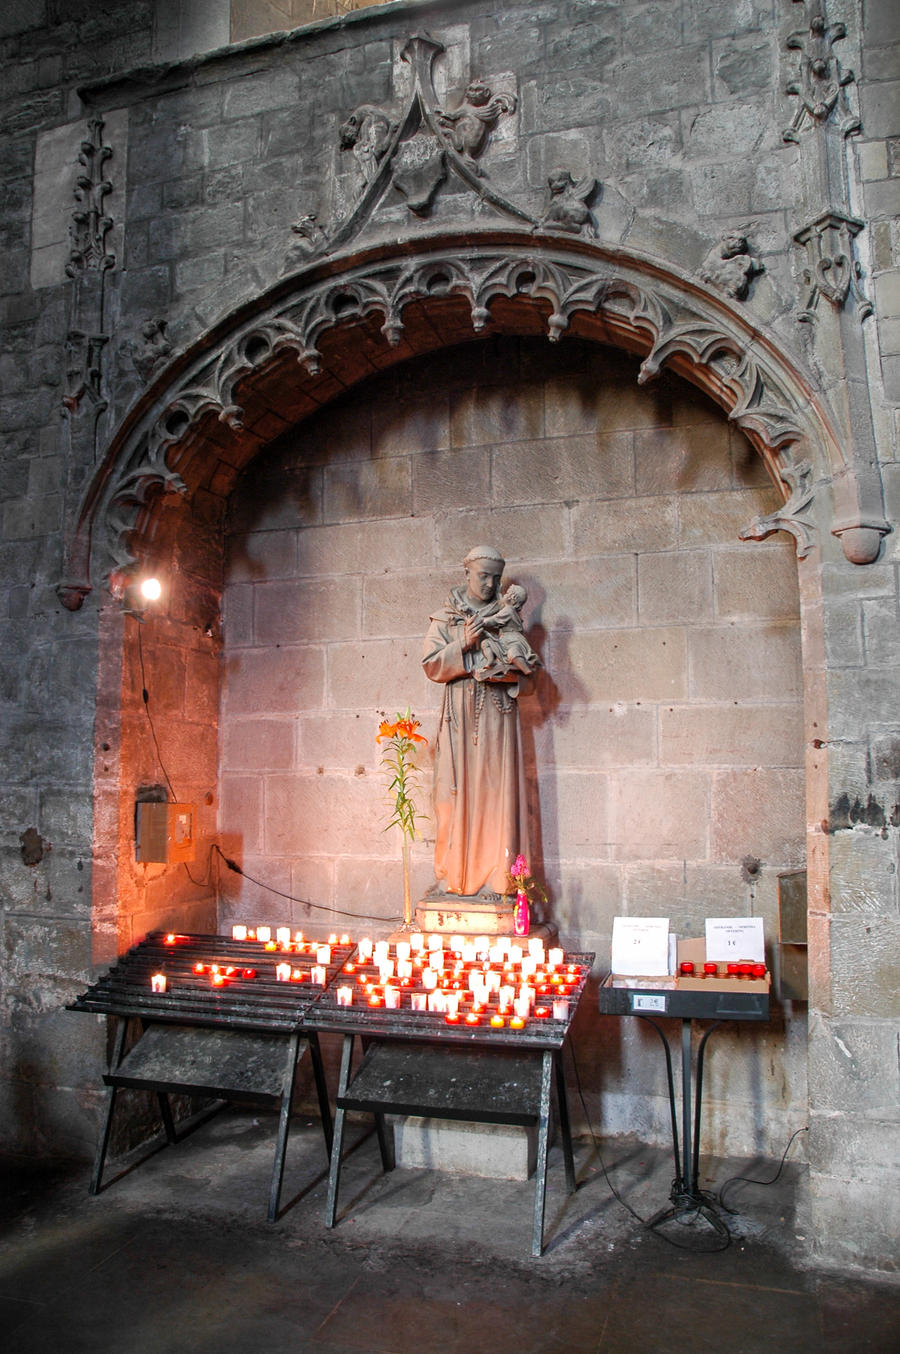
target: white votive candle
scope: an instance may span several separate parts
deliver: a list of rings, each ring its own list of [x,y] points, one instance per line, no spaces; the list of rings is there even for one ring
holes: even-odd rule
[[[275,967],[276,981],[289,982],[291,975],[291,964],[287,962],[279,962]]]
[[[426,990],[433,990],[437,987],[438,981],[438,976],[436,971],[430,967],[426,966],[422,972],[422,984]]]
[[[284,946],[289,946],[291,943],[291,931],[290,927],[283,926],[276,929],[276,939],[278,943]]]
[[[533,937],[528,939],[528,953],[538,961],[543,962],[544,946],[543,939],[539,937]]]
[[[232,927],[232,939],[239,941],[245,941],[247,938],[248,927],[244,924],[234,924]]]
[[[399,987],[389,984],[384,988],[385,1006],[389,1009],[399,1009],[401,1005],[401,991]]]
[[[420,932],[415,932],[410,935],[410,943],[412,952],[418,954],[424,950],[426,942],[424,934]]]
[[[327,979],[327,968],[323,964],[318,964],[311,967],[310,978],[311,982],[324,986]]]
[[[488,955],[491,964],[502,964],[505,956],[505,950],[501,945],[495,944],[489,948]]]
[[[353,989],[349,986],[342,986],[337,988],[336,993],[336,998],[338,1006],[348,1007],[352,1005],[353,995]]]
[[[564,952],[562,948],[554,947],[548,951],[547,959],[548,967],[555,968],[563,964],[564,960]]]
[[[424,992],[414,992],[410,994],[410,1005],[412,1010],[419,1011],[427,1011],[428,995]]]
[[[516,995],[514,987],[507,985],[501,985],[498,991],[498,1002],[501,1007],[511,1007]]]
[[[514,1013],[521,1018],[527,1018],[530,1013],[531,1008],[531,1004],[528,997],[519,996],[514,999],[513,1005]]]
[[[317,965],[328,965],[331,961],[331,948],[330,944],[317,946],[316,953],[316,957]]]
[[[151,975],[151,990],[155,993],[165,993],[167,985],[166,975],[159,973]]]
[[[553,1019],[557,1021],[567,1021],[569,1013],[569,1001],[565,998],[555,998],[552,1005],[553,1015]]]
[[[428,937],[427,946],[430,951],[441,950],[443,949],[443,939],[441,935],[437,934],[433,934]]]
[[[411,959],[407,958],[404,959],[398,958],[396,962],[396,974],[399,980],[407,980],[412,977],[413,967]]]
[[[395,953],[398,961],[408,961],[412,952],[410,941],[398,941],[395,946]]]
[[[432,950],[429,956],[428,964],[433,971],[440,972],[444,970],[444,950]]]
[[[395,966],[395,961],[388,958],[383,958],[378,965],[380,982],[383,984],[394,976]]]
[[[364,962],[371,958],[373,953],[373,943],[371,939],[367,937],[360,939],[358,947],[358,956],[361,962]]]
[[[435,1013],[443,1013],[445,1009],[445,995],[440,989],[436,989],[428,993],[427,1000],[429,1011]]]

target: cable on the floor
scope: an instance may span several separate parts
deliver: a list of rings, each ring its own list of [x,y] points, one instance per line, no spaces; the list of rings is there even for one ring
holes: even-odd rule
[[[638,1222],[673,1247],[696,1252],[713,1252],[726,1249],[730,1242],[730,1233],[723,1221],[717,1219],[713,1229],[719,1244],[712,1246],[687,1245],[661,1231],[656,1231],[652,1226],[652,1221],[644,1218],[623,1198],[613,1184],[602,1155],[585,1100],[575,1052],[570,1040],[569,1045],[579,1098],[588,1126],[594,1151],[609,1189],[616,1201]],[[675,1219],[681,1227],[692,1226],[701,1215],[701,1204],[686,1211]],[[711,1221],[703,1215],[706,1222]]]
[[[775,1175],[767,1180],[762,1180],[738,1175],[728,1178],[718,1190],[718,1203],[726,1212],[734,1214],[736,1210],[729,1208],[724,1199],[725,1192],[738,1182],[765,1187],[770,1186],[777,1182],[782,1173],[789,1152],[795,1140],[801,1133],[808,1132],[808,1126],[803,1126],[792,1134],[788,1142]]]

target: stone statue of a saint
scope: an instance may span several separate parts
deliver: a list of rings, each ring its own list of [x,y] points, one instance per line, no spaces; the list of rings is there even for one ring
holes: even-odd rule
[[[528,855],[527,805],[518,708],[518,696],[532,692],[539,658],[526,639],[519,610],[525,598],[524,590],[514,585],[501,595],[500,582],[506,562],[493,546],[475,546],[463,561],[467,583],[453,588],[445,606],[432,615],[424,649],[423,665],[427,676],[445,687],[434,758],[435,884],[432,894],[494,902],[509,891],[509,871],[518,854]]]

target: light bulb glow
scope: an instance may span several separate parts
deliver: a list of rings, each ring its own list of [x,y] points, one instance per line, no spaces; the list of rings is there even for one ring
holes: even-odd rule
[[[142,580],[140,586],[140,591],[141,595],[144,599],[149,601],[158,600],[161,595],[162,589],[160,581],[154,577],[149,577]]]

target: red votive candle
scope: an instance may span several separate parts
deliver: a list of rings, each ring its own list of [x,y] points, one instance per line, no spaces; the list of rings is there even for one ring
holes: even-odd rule
[[[693,975],[696,967],[692,961],[682,961],[680,964],[680,972],[682,975],[689,976]]]
[[[716,962],[710,961],[704,962],[703,971],[708,976],[716,976],[718,972],[718,966]]]
[[[765,963],[755,963],[752,967],[752,973],[754,978],[764,978],[766,973],[766,967]]]
[[[727,964],[727,973],[729,977],[738,977],[740,973],[740,964],[733,962]]]

